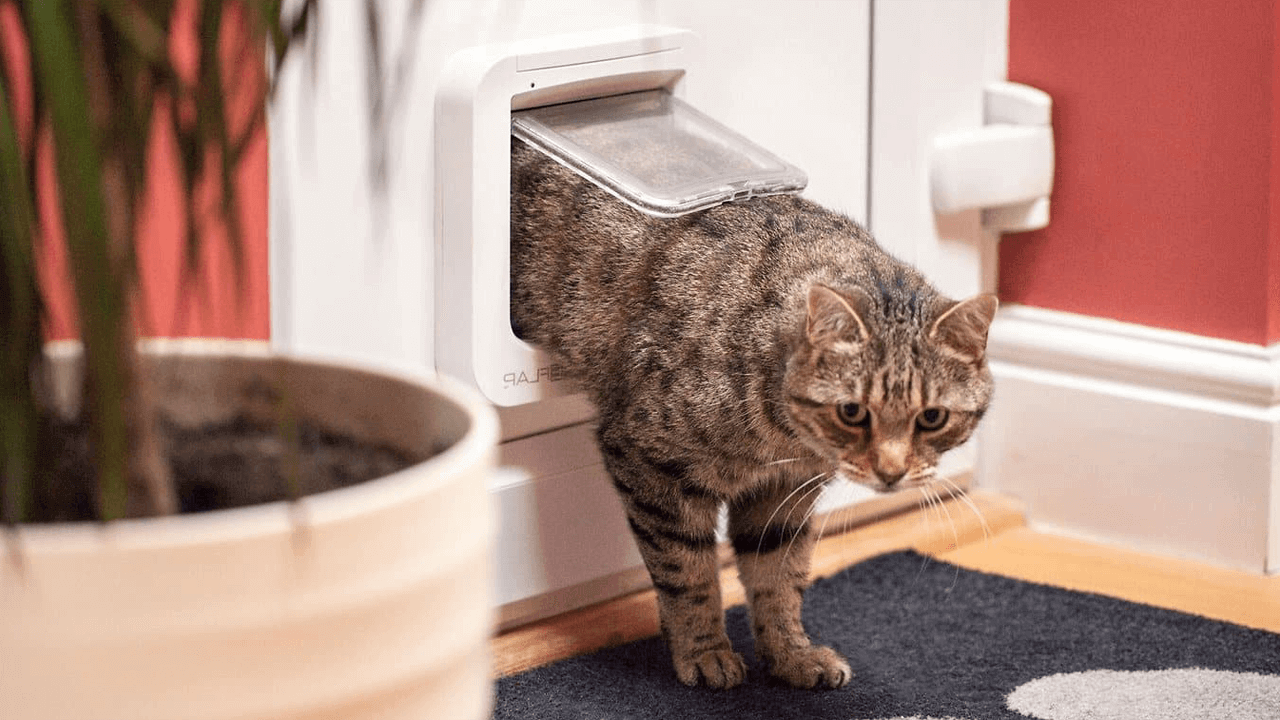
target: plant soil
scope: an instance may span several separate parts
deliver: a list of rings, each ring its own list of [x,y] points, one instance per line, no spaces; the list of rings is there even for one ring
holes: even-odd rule
[[[399,450],[369,443],[330,431],[314,423],[301,420],[292,438],[280,427],[239,418],[230,422],[191,429],[161,423],[182,513],[194,513],[280,501],[358,484],[401,470],[417,461]],[[91,453],[85,423],[54,421],[49,428],[47,447],[53,452],[53,482],[39,484],[48,489],[35,497],[33,522],[67,522],[97,520]]]

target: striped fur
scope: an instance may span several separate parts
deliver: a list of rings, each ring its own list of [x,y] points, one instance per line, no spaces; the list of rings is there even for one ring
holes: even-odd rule
[[[728,505],[730,535],[750,606],[757,652],[780,679],[799,687],[842,686],[853,674],[836,652],[810,643],[799,615],[815,536],[807,521],[824,482],[837,474],[881,490],[916,486],[931,474],[940,454],[968,438],[989,403],[992,387],[983,352],[996,299],[983,295],[959,303],[941,296],[917,271],[888,255],[853,221],[793,195],[729,204],[672,220],[647,217],[519,141],[512,141],[512,323],[518,334],[549,349],[589,394],[599,409],[598,439],[606,467],[628,511],[631,528],[659,596],[660,620],[681,682],[729,688],[745,679],[745,667],[725,636],[715,552],[715,525],[720,507]]]

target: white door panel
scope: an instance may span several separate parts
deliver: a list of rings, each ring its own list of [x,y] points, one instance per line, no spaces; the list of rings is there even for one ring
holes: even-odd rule
[[[810,181],[805,196],[865,221],[870,1],[866,0],[754,0],[747,2],[728,0],[665,0],[656,3],[661,23],[693,29],[702,39],[702,76],[688,78],[688,99],[696,106],[806,171]]]
[[[975,213],[936,219],[928,201],[928,148],[933,133],[981,122],[981,84],[1003,75],[1003,50],[988,50],[993,38],[1003,47],[1005,0],[896,1],[846,0],[525,0],[438,0],[427,4],[410,83],[391,122],[388,184],[382,197],[372,193],[367,172],[367,114],[358,2],[329,7],[314,82],[299,62],[287,69],[271,119],[272,338],[280,349],[414,367],[434,362],[434,192],[433,149],[434,98],[440,69],[453,53],[470,46],[642,22],[689,28],[701,37],[701,69],[686,79],[686,100],[808,172],[808,196],[866,222],[894,254],[917,263],[948,292],[962,295],[993,284],[991,241],[981,233]],[[493,488],[504,511],[502,599],[522,603],[526,615],[545,614],[599,599],[623,586],[601,581],[635,570],[636,557],[616,500],[601,471],[588,428],[569,428],[540,445],[536,435],[504,449],[504,459],[538,470],[527,482]],[[387,17],[403,16],[406,0],[383,0]],[[962,452],[950,467],[971,468],[973,460]],[[558,467],[566,452],[582,461],[572,467]],[[528,604],[536,597],[550,598],[540,609]],[[589,586],[597,597],[571,590]]]

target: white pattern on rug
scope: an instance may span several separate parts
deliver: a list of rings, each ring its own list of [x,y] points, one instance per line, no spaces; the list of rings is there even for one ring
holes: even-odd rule
[[[1101,670],[1051,675],[1023,684],[1008,696],[1007,705],[1012,711],[1042,720],[1280,720],[1280,676],[1192,668],[1155,671],[1123,671]],[[883,720],[961,720],[950,716],[944,718],[911,716],[889,718]]]
[[[1011,710],[1042,720],[1197,720],[1204,718],[1231,720],[1275,720],[1280,717],[1280,676],[1201,669],[1170,669],[1172,670],[1129,672],[1100,670],[1046,676],[1022,685],[1008,696],[1007,705]]]

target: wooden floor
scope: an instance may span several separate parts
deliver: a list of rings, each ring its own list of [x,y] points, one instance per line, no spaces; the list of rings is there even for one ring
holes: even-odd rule
[[[1082,541],[1037,533],[1024,527],[1005,531],[988,543],[973,544],[939,555],[941,559],[969,568],[1072,589],[1098,593],[1133,601],[1182,611],[1280,633],[1280,575],[1265,576],[1224,569],[1189,561],[1125,551]]]
[[[1266,577],[1224,570],[1181,560],[1151,556],[1033,532],[1027,528],[1019,505],[1005,498],[980,492],[973,495],[971,504],[954,498],[941,506],[895,516],[822,539],[815,550],[812,575],[821,578],[874,555],[909,548],[968,568],[1180,610],[1280,633],[1280,576]],[[495,671],[500,677],[564,658],[658,634],[655,594],[648,590],[504,632],[493,640]],[[743,592],[732,567],[726,567],[721,577],[726,606],[743,602]]]

